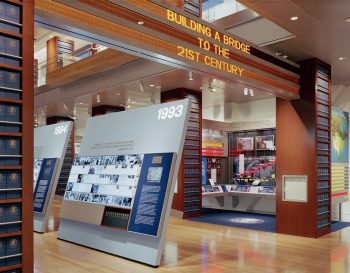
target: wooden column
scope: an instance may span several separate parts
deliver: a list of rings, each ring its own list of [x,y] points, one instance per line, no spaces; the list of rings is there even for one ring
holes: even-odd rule
[[[331,211],[330,190],[330,143],[331,101],[330,80],[331,70],[330,66],[317,59],[310,59],[300,63],[301,67],[300,90],[300,100],[288,101],[277,98],[276,117],[276,143],[277,147],[276,164],[277,194],[276,198],[277,232],[315,238],[330,232]],[[307,194],[307,203],[282,201],[282,175],[307,175],[308,179]]]
[[[74,142],[75,144],[74,138],[75,134],[74,130],[74,126],[73,126],[70,139],[69,140],[61,171],[55,192],[56,195],[63,196],[65,191],[69,176],[71,168],[75,155]],[[46,122],[47,125],[49,125],[67,121],[71,121],[74,122],[74,119],[70,118],[71,117],[59,116],[50,116],[52,117],[47,117]]]
[[[95,116],[104,115],[110,113],[116,112],[125,111],[125,107],[109,105],[101,105],[92,108],[92,114],[93,118]]]
[[[175,191],[172,207],[175,210],[180,212],[184,218],[196,217],[201,215],[202,201],[202,192],[201,188],[202,178],[202,167],[201,163],[202,153],[201,149],[202,145],[202,92],[182,88],[166,91],[161,93],[161,102],[163,103],[181,99],[190,98],[192,102],[191,111],[188,128],[187,128],[184,148],[177,181],[177,188]]]

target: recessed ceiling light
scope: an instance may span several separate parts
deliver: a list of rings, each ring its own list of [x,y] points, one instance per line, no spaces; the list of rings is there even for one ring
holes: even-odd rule
[[[347,18],[343,20],[346,20],[344,21],[350,23],[350,17]]]
[[[79,105],[83,105],[82,101],[81,103],[80,101]]]
[[[132,105],[133,104],[137,103],[135,101],[131,101]]]
[[[289,58],[288,57],[288,55],[283,55],[282,57],[285,59]]]
[[[148,85],[151,87],[152,87],[156,86],[153,84]]]
[[[141,21],[141,20],[136,23],[139,25],[143,25],[144,23],[144,21]]]
[[[293,21],[299,20],[298,19],[298,17],[296,16],[294,16],[289,19]]]
[[[118,93],[115,95],[119,96],[122,94]]]
[[[340,57],[339,56],[338,60],[342,61],[346,59],[346,57],[342,57],[344,56]]]

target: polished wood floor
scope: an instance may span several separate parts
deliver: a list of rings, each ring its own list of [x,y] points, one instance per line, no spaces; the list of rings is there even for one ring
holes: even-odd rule
[[[35,234],[35,273],[89,273],[136,272],[140,273],[147,272],[184,272],[188,273],[195,272],[218,273],[226,272],[299,273],[311,272],[320,273],[345,273],[350,272],[349,262],[350,234],[350,227],[318,239],[310,239],[271,233],[260,232],[249,230],[194,222],[176,219],[170,219],[165,248],[162,260],[161,266],[157,269],[124,259],[89,249],[56,239],[57,233]],[[55,200],[53,220],[57,215],[60,203]],[[54,227],[55,223],[50,224]]]

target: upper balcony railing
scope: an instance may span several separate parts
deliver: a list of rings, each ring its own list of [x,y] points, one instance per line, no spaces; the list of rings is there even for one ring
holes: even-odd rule
[[[39,87],[46,84],[47,68],[50,67],[55,67],[55,70],[58,70],[71,64],[91,56],[97,53],[106,49],[107,47],[99,46],[94,48],[92,47],[88,47],[83,50],[77,50],[77,54],[75,56],[68,54],[60,54],[56,57],[50,58],[46,60],[36,64],[34,68],[35,72],[35,77],[34,84],[35,82],[35,87]]]

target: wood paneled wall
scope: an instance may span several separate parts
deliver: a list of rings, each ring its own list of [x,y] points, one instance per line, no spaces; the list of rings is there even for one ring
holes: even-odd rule
[[[320,203],[318,198],[319,192],[317,180],[319,179],[317,172],[318,163],[317,158],[318,153],[317,148],[318,141],[317,138],[318,118],[317,107],[317,96],[316,91],[319,83],[317,77],[319,70],[324,68],[330,72],[330,66],[317,59],[311,59],[300,63],[301,67],[300,90],[300,100],[288,101],[283,99],[277,98],[276,103],[276,141],[277,148],[276,161],[276,176],[277,184],[276,195],[276,226],[277,232],[287,234],[309,237],[317,237],[330,232],[330,225],[326,225],[322,228],[318,228],[318,213],[317,209]],[[307,198],[307,203],[282,201],[282,175],[308,175]],[[328,204],[330,209],[330,200]]]

